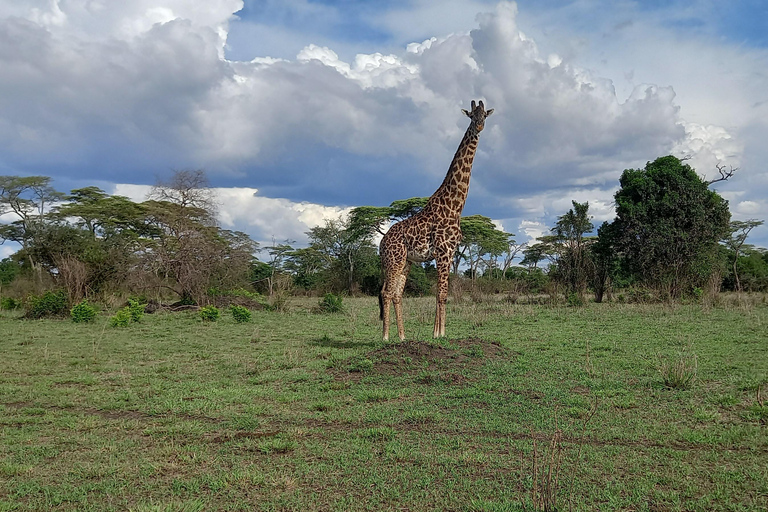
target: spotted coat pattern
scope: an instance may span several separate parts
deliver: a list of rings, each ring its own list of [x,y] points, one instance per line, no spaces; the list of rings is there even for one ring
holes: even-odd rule
[[[460,144],[442,184],[430,198],[422,211],[392,226],[382,239],[379,250],[384,281],[380,297],[380,315],[383,322],[383,340],[389,340],[390,302],[394,303],[398,334],[401,340],[405,339],[402,309],[402,298],[407,276],[411,263],[434,260],[438,275],[437,303],[433,336],[438,337],[445,336],[445,309],[448,293],[448,278],[453,255],[461,239],[460,218],[468,194],[471,171],[480,133],[484,127],[485,120],[494,110],[485,110],[482,100],[476,105],[473,99],[470,111],[461,110],[472,120]]]

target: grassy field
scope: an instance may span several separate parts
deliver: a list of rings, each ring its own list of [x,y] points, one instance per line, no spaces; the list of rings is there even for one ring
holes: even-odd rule
[[[768,504],[768,407],[760,404],[759,390],[768,401],[768,305],[719,306],[590,304],[581,308],[516,305],[498,301],[448,303],[448,340],[432,342],[433,299],[406,299],[408,343],[382,344],[376,298],[346,299],[344,314],[312,314],[316,299],[293,300],[289,313],[255,312],[252,323],[236,324],[227,313],[216,323],[203,323],[193,312],[149,315],[127,328],[111,328],[105,315],[86,325],[63,320],[25,321],[8,312],[0,317],[0,510],[188,511],[207,510],[545,510],[765,510]]]

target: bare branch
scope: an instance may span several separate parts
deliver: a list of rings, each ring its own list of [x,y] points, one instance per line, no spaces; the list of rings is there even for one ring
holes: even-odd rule
[[[740,168],[736,167],[735,169],[732,165],[729,169],[725,169],[725,165],[718,163],[716,167],[721,177],[708,181],[707,184],[710,185],[714,183],[727,180],[734,175],[734,173]]]

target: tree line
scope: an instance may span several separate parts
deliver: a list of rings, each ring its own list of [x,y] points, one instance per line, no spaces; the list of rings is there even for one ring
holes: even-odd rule
[[[381,272],[375,242],[391,223],[417,213],[429,199],[419,197],[395,201],[386,207],[364,206],[354,208],[347,218],[329,220],[307,232],[309,245],[296,248],[294,240],[276,241],[260,246],[245,233],[223,229],[216,222],[216,200],[203,171],[176,171],[169,180],[155,184],[145,201],[135,202],[94,187],[74,189],[68,195],[55,190],[46,176],[0,176],[0,214],[10,214],[11,222],[0,225],[0,241],[15,241],[22,248],[0,263],[0,283],[3,293],[30,293],[53,287],[65,290],[72,304],[85,297],[132,293],[171,297],[181,303],[202,305],[231,290],[257,291],[278,301],[293,293],[379,293]],[[746,244],[749,233],[764,221],[731,221],[728,205],[685,161],[668,155],[649,163],[642,169],[625,169],[615,196],[616,218],[595,228],[587,203],[572,202],[573,208],[559,217],[549,233],[528,244],[517,244],[513,234],[502,231],[487,216],[473,215],[461,219],[463,239],[453,257],[453,281],[492,292],[544,293],[580,302],[591,292],[598,303],[619,290],[639,290],[669,299],[727,290],[768,291],[768,251]],[[412,295],[430,294],[436,274],[433,264],[413,264],[406,289]]]

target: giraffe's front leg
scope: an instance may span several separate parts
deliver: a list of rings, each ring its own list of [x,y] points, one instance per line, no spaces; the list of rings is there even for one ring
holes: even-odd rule
[[[438,276],[438,280],[435,321],[433,333],[433,337],[436,338],[445,336],[446,305],[448,294],[449,277],[450,267],[450,259],[436,260],[436,264]]]

